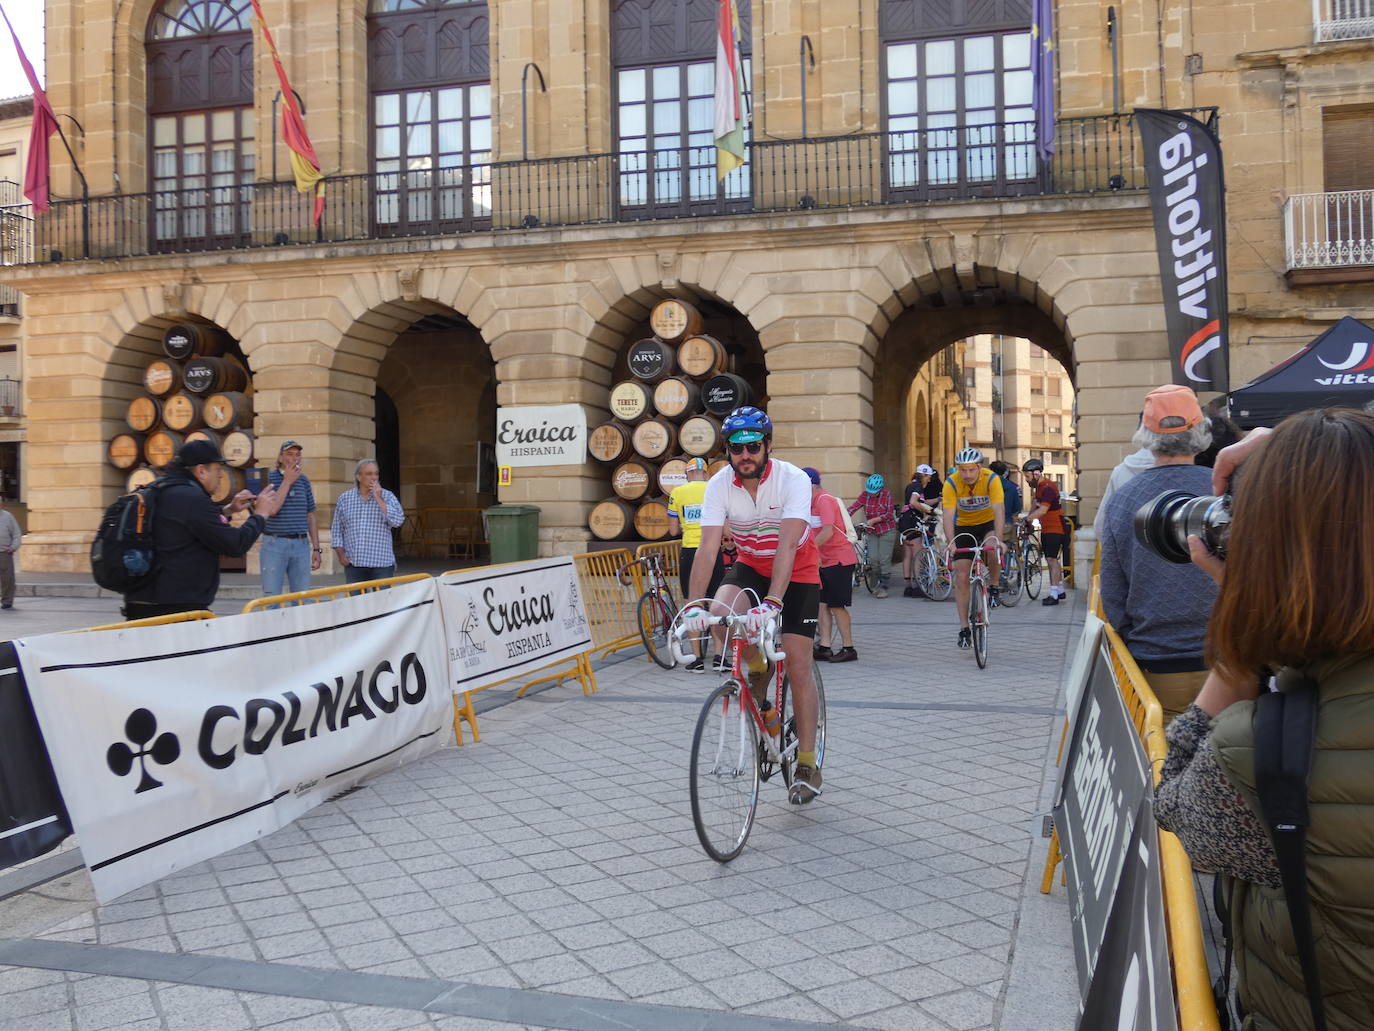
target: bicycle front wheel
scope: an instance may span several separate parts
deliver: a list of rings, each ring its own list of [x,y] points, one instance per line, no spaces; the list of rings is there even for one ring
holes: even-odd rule
[[[1007,606],[1015,606],[1020,599],[1022,588],[1022,578],[1019,560],[1013,549],[1008,549],[1003,557],[1002,577],[999,598],[1000,602]]]
[[[1043,570],[1040,551],[1037,545],[1027,544],[1024,550],[1022,560],[1023,576],[1027,597],[1033,599],[1038,597],[1043,581]]]
[[[935,577],[933,585],[928,595],[931,600],[938,601],[943,601],[949,598],[953,588],[952,573],[947,563],[942,556],[935,555],[934,559],[935,571]]]
[[[791,787],[797,752],[800,746],[797,734],[790,679],[785,676],[783,688],[782,729],[780,748],[782,755],[781,767],[785,786]],[[817,722],[816,743],[817,769],[823,768],[826,734],[826,709],[824,688],[819,666],[813,659],[812,668],[817,697]]]
[[[689,782],[692,817],[698,838],[707,855],[721,863],[729,862],[743,850],[755,819],[760,785],[758,728],[740,697],[741,685],[733,679],[721,685],[709,696],[700,713],[693,738]]]
[[[988,612],[987,589],[983,583],[974,584],[970,600],[970,624],[973,650],[979,669],[986,668],[988,657]]]
[[[670,633],[674,612],[669,603],[664,597],[647,592],[640,597],[638,604],[638,624],[641,638],[649,657],[663,669],[672,669],[677,664],[669,646]]]

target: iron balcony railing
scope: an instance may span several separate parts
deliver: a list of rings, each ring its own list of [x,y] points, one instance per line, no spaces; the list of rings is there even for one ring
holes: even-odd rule
[[[1312,0],[1314,31],[1314,41],[1318,43],[1332,41],[1374,37],[1374,0]]]
[[[0,206],[0,264],[13,265],[311,243],[334,243],[398,237],[434,236],[524,228],[619,223],[643,220],[935,202],[948,200],[1102,193],[1146,188],[1139,137],[1130,114],[1063,119],[1057,123],[1057,147],[1051,162],[1038,159],[1032,122],[996,123],[896,133],[878,133],[751,143],[746,167],[717,182],[713,146],[677,148],[330,177],[327,182],[328,204],[320,226],[312,225],[312,196],[299,194],[291,183],[269,182],[58,201],[36,220],[27,205]]]
[[[1284,205],[1285,251],[1288,270],[1374,265],[1374,190],[1359,190],[1289,196]]]
[[[0,377],[0,417],[14,417],[20,413],[20,404],[22,396],[22,381],[10,377]]]

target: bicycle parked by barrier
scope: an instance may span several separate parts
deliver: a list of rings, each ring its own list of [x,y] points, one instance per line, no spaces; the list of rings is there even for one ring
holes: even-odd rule
[[[627,574],[635,566],[641,566],[647,578],[648,585],[639,598],[636,607],[638,629],[646,650],[651,659],[664,669],[672,669],[676,664],[676,658],[669,644],[674,619],[678,611],[663,568],[664,560],[662,555],[650,553],[623,565],[617,572],[617,578],[622,585],[631,586]]]
[[[903,532],[902,537],[903,543],[914,540],[920,541],[913,560],[913,576],[915,585],[926,598],[936,601],[943,601],[950,596],[953,584],[951,572],[945,557],[936,546],[935,532],[936,524],[935,519],[923,519],[917,527]]]
[[[988,656],[989,616],[992,605],[989,587],[990,574],[984,556],[985,550],[998,548],[997,542],[989,541],[980,546],[975,536],[968,533],[956,533],[951,549],[955,554],[972,552],[972,565],[970,571],[970,589],[968,619],[972,647],[979,669],[987,668]]]
[[[857,524],[855,528],[858,539],[856,553],[859,560],[855,567],[853,575],[853,585],[856,589],[861,584],[866,587],[870,594],[876,595],[880,582],[877,565],[870,553],[869,539],[872,535],[865,524]]]
[[[770,619],[756,636],[748,633],[746,614],[712,617],[711,625],[725,627],[725,653],[730,663],[728,677],[708,697],[699,714],[691,747],[689,791],[694,827],[705,853],[720,863],[729,862],[743,851],[756,817],[760,783],[781,774],[785,786],[790,788],[799,745],[785,656],[780,644],[778,619]],[[774,666],[770,681],[775,695],[769,717],[777,721],[778,734],[770,733],[761,706],[748,686],[743,656],[748,646],[757,645]],[[816,769],[824,764],[826,711],[824,690],[820,672],[812,662],[817,696]],[[678,620],[673,627],[672,645],[677,661],[688,661],[691,639]],[[702,648],[711,633],[702,634]],[[709,599],[697,603],[708,607]]]

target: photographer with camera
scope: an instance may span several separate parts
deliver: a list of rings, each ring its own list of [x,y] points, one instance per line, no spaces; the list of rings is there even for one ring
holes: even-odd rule
[[[1199,569],[1187,563],[1187,552],[1169,561],[1137,539],[1136,518],[1141,506],[1164,495],[1189,497],[1209,493],[1212,471],[1193,465],[1195,455],[1207,448],[1211,433],[1194,392],[1185,386],[1167,385],[1153,390],[1145,399],[1141,423],[1131,441],[1154,454],[1154,465],[1127,482],[1106,501],[1102,521],[1100,593],[1106,617],[1122,638],[1162,706],[1166,723],[1185,710],[1202,687],[1207,669],[1203,656],[1205,629],[1217,592],[1215,583]]]
[[[1220,592],[1208,632],[1207,655],[1212,671],[1195,703],[1167,731],[1169,750],[1156,791],[1157,824],[1177,834],[1197,867],[1218,873],[1228,904],[1245,1027],[1261,1031],[1368,1029],[1374,1002],[1374,590],[1374,523],[1368,512],[1374,493],[1374,415],[1330,408],[1293,415],[1266,437],[1258,431],[1219,455],[1214,481],[1224,485],[1239,455],[1245,455],[1226,524],[1227,499],[1194,498],[1189,510],[1167,518],[1175,530],[1149,527],[1177,550],[1179,530],[1186,531],[1189,551],[1220,577]],[[1312,504],[1275,504],[1283,498],[1309,498]]]

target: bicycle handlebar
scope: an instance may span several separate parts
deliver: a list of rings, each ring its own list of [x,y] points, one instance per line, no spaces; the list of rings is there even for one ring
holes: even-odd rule
[[[758,645],[770,661],[777,662],[785,657],[779,641],[780,614],[770,615],[757,635],[750,635],[747,626],[747,613],[730,613],[722,616],[709,616],[709,626],[723,626],[738,632],[748,644]],[[681,622],[683,608],[675,618],[670,637],[670,650],[677,661],[685,665],[695,660],[695,656],[689,653],[684,647],[688,632]]]

